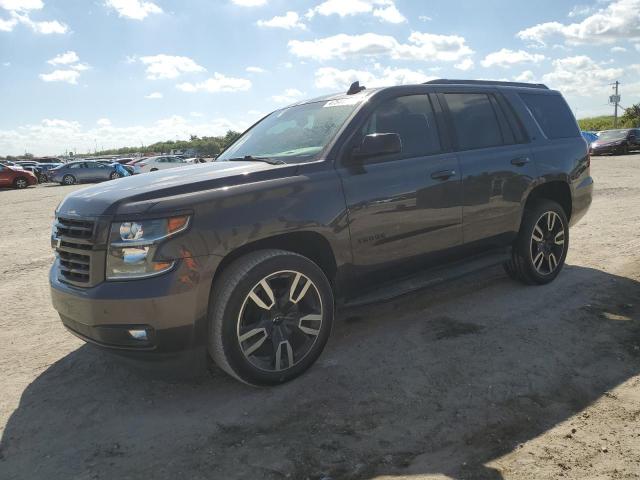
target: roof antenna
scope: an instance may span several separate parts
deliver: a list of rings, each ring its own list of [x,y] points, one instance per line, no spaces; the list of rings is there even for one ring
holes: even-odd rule
[[[353,95],[365,90],[366,87],[362,86],[360,86],[359,81],[356,81],[352,83],[347,92],[347,95]]]

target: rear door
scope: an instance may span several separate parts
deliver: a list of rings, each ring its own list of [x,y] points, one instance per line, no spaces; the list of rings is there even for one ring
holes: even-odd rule
[[[371,272],[382,272],[387,281],[395,272],[399,274],[444,259],[442,254],[462,244],[461,226],[462,214],[460,173],[455,155],[446,151],[440,138],[436,110],[431,97],[426,94],[414,94],[388,99],[377,105],[348,142],[342,163],[337,169],[342,180],[348,213],[355,270],[363,277],[363,283],[380,281]],[[397,133],[402,141],[402,153],[362,159],[352,162],[349,158],[350,151],[361,143],[363,136],[376,133]]]
[[[523,199],[537,175],[535,164],[532,159],[528,138],[508,103],[496,90],[458,90],[454,91],[443,91],[439,96],[448,115],[454,138],[454,147],[457,152],[462,175],[463,217],[463,236],[465,245],[476,246],[480,249],[504,246],[510,244],[516,236],[521,220]]]

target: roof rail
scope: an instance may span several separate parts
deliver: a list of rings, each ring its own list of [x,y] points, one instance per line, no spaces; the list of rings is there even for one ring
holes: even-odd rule
[[[523,87],[526,88],[549,89],[545,84],[516,82],[498,81],[482,80],[467,80],[445,79],[437,79],[423,83],[426,84],[456,85],[475,85],[498,86]]]

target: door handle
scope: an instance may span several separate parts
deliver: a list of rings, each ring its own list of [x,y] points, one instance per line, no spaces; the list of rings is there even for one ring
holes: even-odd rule
[[[527,157],[517,157],[519,158],[512,159],[511,162],[512,165],[521,167],[529,163],[530,161],[531,160]]]
[[[446,180],[453,176],[457,175],[456,174],[455,170],[444,170],[442,171],[438,171],[431,174],[431,178],[437,180]]]

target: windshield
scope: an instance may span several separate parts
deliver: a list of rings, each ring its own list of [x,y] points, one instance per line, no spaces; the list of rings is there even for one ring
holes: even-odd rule
[[[614,130],[612,131],[604,131],[600,133],[598,139],[601,140],[608,140],[625,139],[629,131],[627,130]]]
[[[317,159],[328,144],[358,105],[362,100],[361,96],[349,98],[311,103],[287,108],[274,112],[265,118],[247,132],[219,157],[216,161],[225,161],[247,157],[273,159],[288,163],[297,163],[313,161]]]

